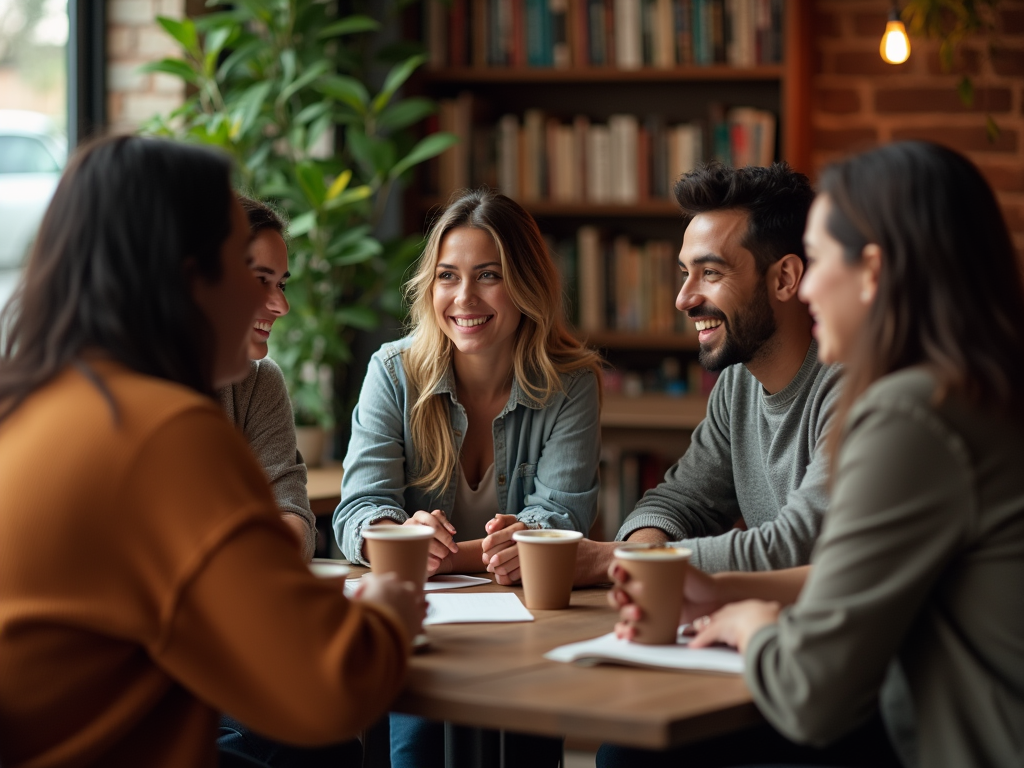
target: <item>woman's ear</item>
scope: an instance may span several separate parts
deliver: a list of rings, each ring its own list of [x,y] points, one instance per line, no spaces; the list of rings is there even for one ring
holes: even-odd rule
[[[861,287],[860,300],[865,304],[873,303],[877,294],[878,285],[882,256],[881,248],[877,244],[871,243],[863,247],[861,257]]]
[[[771,277],[770,288],[778,301],[785,302],[796,297],[805,268],[803,260],[795,254],[786,254],[770,268],[774,273]]]

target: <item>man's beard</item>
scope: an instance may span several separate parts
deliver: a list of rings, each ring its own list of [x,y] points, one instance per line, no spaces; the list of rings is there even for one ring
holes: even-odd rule
[[[699,349],[698,358],[701,365],[709,371],[716,372],[736,363],[748,363],[756,357],[766,342],[774,335],[777,326],[769,300],[766,283],[759,280],[758,287],[746,308],[737,312],[731,321],[718,309],[703,305],[687,311],[690,317],[714,317],[722,320],[725,330],[725,340],[717,350],[710,350],[701,345]]]

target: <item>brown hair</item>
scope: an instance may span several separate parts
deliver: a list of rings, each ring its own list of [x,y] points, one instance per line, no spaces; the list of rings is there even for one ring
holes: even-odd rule
[[[833,202],[826,229],[844,248],[844,259],[852,265],[861,262],[865,245],[876,244],[883,253],[877,295],[847,369],[833,443],[833,459],[839,447],[841,429],[855,400],[878,378],[905,367],[926,364],[939,379],[939,400],[953,393],[1024,422],[1024,285],[1011,239],[994,194],[978,170],[967,159],[952,150],[927,142],[901,142],[870,151],[830,167],[822,174],[821,191]]]
[[[239,193],[238,200],[246,214],[251,231],[254,236],[265,230],[270,230],[284,236],[286,227],[284,220],[277,210],[267,203]]]

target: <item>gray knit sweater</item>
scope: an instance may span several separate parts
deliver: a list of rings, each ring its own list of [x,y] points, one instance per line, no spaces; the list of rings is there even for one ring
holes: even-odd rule
[[[656,488],[647,492],[618,532],[617,540],[623,540],[634,531],[649,527],[661,529],[693,550],[692,564],[707,572],[767,570],[808,564],[827,503],[827,459],[824,446],[839,391],[840,370],[817,363],[817,344],[812,342],[799,372],[784,389],[770,396],[742,364],[726,367],[710,395],[707,416],[694,430],[689,448]],[[732,527],[742,517],[749,530],[737,530]]]
[[[267,476],[279,507],[283,513],[297,515],[307,523],[307,532],[303,553],[307,560],[312,558],[316,543],[315,517],[310,508],[306,487],[307,473],[305,465],[296,461],[296,442],[292,409],[281,370],[270,358],[250,361],[250,372],[243,381],[218,391],[220,403],[231,421],[242,431],[253,453]]]

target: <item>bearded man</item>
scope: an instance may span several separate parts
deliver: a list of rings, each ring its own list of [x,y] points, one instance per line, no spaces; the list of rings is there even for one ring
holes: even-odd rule
[[[706,572],[777,569],[808,564],[827,502],[827,463],[825,445],[838,395],[839,370],[818,364],[810,314],[796,295],[806,267],[802,239],[807,214],[814,195],[807,177],[778,162],[770,167],[728,168],[715,163],[683,176],[673,190],[684,215],[684,236],[678,260],[684,281],[675,306],[695,322],[699,338],[699,360],[707,370],[722,372],[710,395],[706,417],[694,430],[689,448],[657,487],[646,493],[618,531],[617,541],[661,543],[678,540],[694,551],[690,563]],[[582,541],[577,563],[577,586],[605,581],[616,542]],[[735,526],[742,519],[745,531]]]

